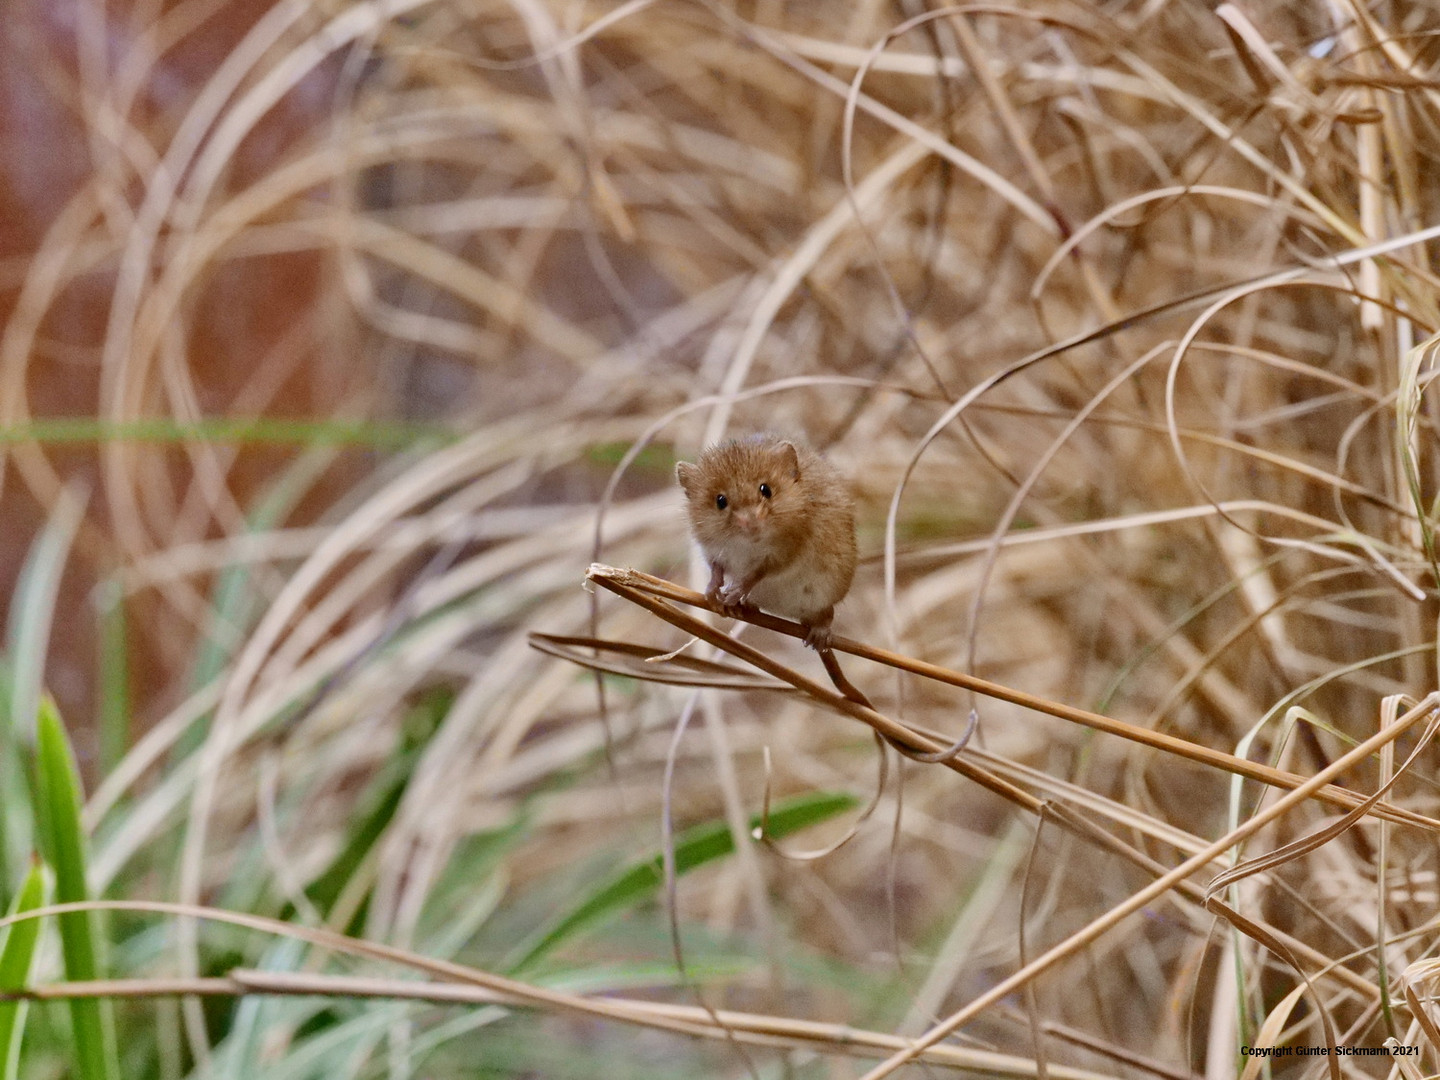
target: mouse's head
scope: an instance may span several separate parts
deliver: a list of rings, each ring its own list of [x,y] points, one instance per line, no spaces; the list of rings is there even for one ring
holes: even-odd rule
[[[707,448],[695,464],[679,462],[676,475],[685,494],[691,524],[701,545],[739,542],[759,545],[786,541],[790,532],[803,525],[803,480],[800,456],[795,444],[773,435],[756,435]]]

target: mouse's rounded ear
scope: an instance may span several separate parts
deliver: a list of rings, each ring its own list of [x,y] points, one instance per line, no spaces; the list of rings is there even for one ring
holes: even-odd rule
[[[694,495],[698,488],[700,483],[699,469],[696,465],[688,462],[681,461],[676,463],[676,474],[679,484],[687,495]]]
[[[798,480],[800,475],[799,455],[795,445],[787,441],[783,441],[776,447],[781,466],[788,474],[791,480]]]

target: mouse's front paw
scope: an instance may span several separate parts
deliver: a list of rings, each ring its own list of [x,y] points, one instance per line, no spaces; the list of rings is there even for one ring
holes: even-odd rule
[[[744,589],[739,583],[728,582],[716,590],[714,598],[729,616],[734,618],[752,609],[748,601],[748,590]]]
[[[745,596],[744,591],[738,583],[732,581],[726,583],[717,590],[717,597],[721,604],[728,607],[738,607],[744,602]]]

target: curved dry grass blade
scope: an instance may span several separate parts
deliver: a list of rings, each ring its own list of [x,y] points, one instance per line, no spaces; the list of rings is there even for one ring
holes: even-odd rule
[[[1425,1080],[1415,1064],[1406,1057],[1401,1055],[1407,1053],[1411,1048],[1406,1046],[1393,1036],[1385,1040],[1384,1045],[1390,1051],[1396,1067],[1405,1080]]]
[[[1350,829],[1368,814],[1384,795],[1416,761],[1440,729],[1440,713],[1437,713],[1418,740],[1415,747],[1404,763],[1385,783],[1353,809],[1335,821],[1309,835],[1301,837],[1265,854],[1245,861],[1217,876],[1207,885],[1206,898],[1207,904],[1218,891],[1247,877],[1276,867],[1317,849]]]
[[[1440,1028],[1421,999],[1417,986],[1423,983],[1432,983],[1440,974],[1440,960],[1426,959],[1411,964],[1402,975],[1404,993],[1414,1019],[1420,1026],[1429,1041],[1432,1058],[1440,1052]],[[1433,992],[1427,996],[1432,1001],[1434,997]]]
[[[811,862],[824,858],[841,849],[857,836],[878,807],[885,790],[889,769],[888,743],[877,733],[872,732],[877,750],[877,778],[872,796],[843,834],[821,848],[804,851],[786,851],[778,842],[780,834],[770,828],[772,801],[772,764],[770,746],[763,747],[763,761],[765,780],[761,812],[758,823],[752,830],[752,836],[782,859],[799,862]]]
[[[1309,994],[1321,1018],[1328,1052],[1325,1057],[1332,1080],[1341,1080],[1338,1056],[1335,1051],[1337,1041],[1333,1022],[1323,996],[1317,992],[1309,977],[1285,944],[1261,925],[1249,919],[1216,897],[1212,896],[1207,899],[1206,907],[1246,935],[1284,959],[1301,980],[1301,985]]]
[[[534,631],[526,637],[530,644],[538,651],[588,669],[660,684],[738,690],[771,690],[790,693],[792,688],[781,682],[732,665],[672,653],[633,643],[593,637],[556,635]],[[646,662],[664,656],[663,664]]]
[[[1310,988],[1308,982],[1302,981],[1267,1013],[1264,1020],[1255,1036],[1255,1046],[1274,1046],[1299,1001]],[[1254,1080],[1269,1059],[1255,1055],[1247,1057],[1239,1080]]]

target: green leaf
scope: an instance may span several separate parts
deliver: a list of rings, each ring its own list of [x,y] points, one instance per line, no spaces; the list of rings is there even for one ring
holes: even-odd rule
[[[85,868],[85,842],[80,819],[80,785],[71,748],[54,703],[47,697],[41,700],[37,718],[36,817],[44,843],[43,849],[56,875],[55,899],[60,903],[75,903],[89,900]],[[71,999],[70,1004],[79,1080],[114,1080],[118,1075],[118,1057],[111,1004],[107,999]],[[93,912],[73,912],[58,916],[67,979],[85,982],[99,978],[100,967],[95,918]]]
[[[0,953],[0,991],[18,991],[26,986],[42,924],[40,919],[31,919],[10,925]],[[16,1080],[18,1075],[19,1053],[28,1003],[23,1001],[0,1001],[0,1080]],[[32,866],[16,898],[10,914],[16,914],[39,907],[43,903],[44,881],[42,869],[37,860]]]
[[[526,969],[566,940],[620,908],[650,897],[663,883],[663,856],[660,852],[624,867],[563,915],[542,928],[521,945],[520,958],[508,967],[512,975]],[[848,793],[810,793],[787,801],[771,809],[767,825],[768,835],[779,838],[854,808],[858,800]],[[674,852],[677,875],[733,853],[733,839],[727,823],[719,819],[687,830],[675,837]],[[752,829],[760,826],[759,816],[751,820]]]

